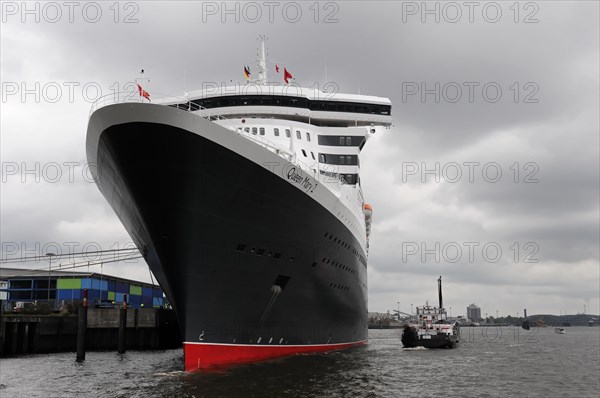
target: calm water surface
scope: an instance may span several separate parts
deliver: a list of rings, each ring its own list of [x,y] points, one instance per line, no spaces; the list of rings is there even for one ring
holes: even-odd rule
[[[369,346],[336,353],[298,356],[250,365],[240,366],[217,372],[188,374],[182,372],[183,359],[182,350],[151,352],[129,352],[122,356],[112,352],[87,353],[85,364],[76,364],[74,353],[38,355],[0,360],[0,397],[294,397],[448,397],[452,396],[511,397],[518,395],[532,397],[597,397],[600,390],[600,328],[570,327],[565,335],[556,334],[551,327],[527,332],[519,328],[463,328],[460,346],[453,350],[402,349],[399,330],[371,330]]]

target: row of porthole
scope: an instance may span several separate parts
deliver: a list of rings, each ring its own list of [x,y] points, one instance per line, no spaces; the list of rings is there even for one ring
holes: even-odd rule
[[[324,236],[325,238],[329,238],[329,240],[333,240],[333,242],[339,244],[343,247],[349,250],[351,250],[354,255],[358,258],[362,265],[366,267],[366,262],[363,257],[364,256],[360,255],[356,249],[350,247],[350,245],[338,238],[333,235],[326,232]]]
[[[339,244],[343,247],[347,249],[350,249],[350,245],[347,243],[336,237],[332,234],[329,234],[327,231],[324,236],[325,238],[329,238],[329,240],[333,240],[334,243]]]
[[[362,265],[366,267],[366,262],[362,255],[358,253],[354,248],[353,250],[353,254],[358,258]]]
[[[349,267],[337,262],[327,258],[323,258],[322,261],[323,263],[330,264],[345,271],[349,272],[353,274],[356,274],[356,271],[353,269]]]
[[[261,248],[254,248],[254,247],[249,250],[249,254],[254,254],[258,256],[261,256],[266,255],[265,254],[266,250]],[[281,253],[277,252],[274,253],[270,251],[266,253],[267,257],[272,257],[273,259],[278,260],[281,258]],[[246,252],[245,247],[246,249],[246,245],[241,243],[237,245],[236,250],[240,252]],[[295,257],[290,257],[289,262],[293,261]]]
[[[330,283],[329,286],[330,287],[338,289],[345,291],[349,291],[351,289],[347,286],[346,286],[338,284]]]
[[[356,227],[355,227],[353,222],[351,222],[349,217],[346,217],[346,215],[342,215],[342,213],[340,212],[338,212],[338,217],[341,217],[342,221],[350,225],[349,226],[355,231],[356,231]],[[349,202],[349,199],[346,195],[346,197],[348,200]],[[350,247],[348,246],[347,248],[349,249]]]

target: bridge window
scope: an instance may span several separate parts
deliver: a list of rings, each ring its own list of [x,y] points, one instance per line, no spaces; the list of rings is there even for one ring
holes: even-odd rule
[[[314,153],[311,151],[311,156],[313,160],[316,160],[315,157]]]
[[[252,133],[253,135],[257,135],[257,131],[258,131],[257,127],[253,127],[252,129]]]
[[[274,128],[274,134],[275,136],[279,136],[279,130],[278,128]]]
[[[306,138],[309,143],[311,140],[310,135],[311,134],[307,132],[306,134]]]
[[[264,137],[265,133],[265,129],[264,127],[260,127],[259,131],[260,135],[263,135]]]
[[[301,133],[300,131],[296,131],[296,133],[297,139],[301,140]]]
[[[319,145],[330,146],[352,146],[362,148],[365,142],[365,136],[341,136],[343,137],[338,136],[318,135],[318,141]]]
[[[291,137],[291,133],[290,129],[286,129],[285,131],[287,139],[288,138],[289,138]]]
[[[358,103],[339,101],[330,101],[312,100],[302,97],[279,96],[273,95],[229,95],[224,97],[218,97],[192,100],[191,104],[187,101],[182,103],[170,105],[185,110],[198,106],[204,109],[223,107],[251,105],[276,106],[303,108],[319,111],[358,113],[376,115],[391,115],[391,105],[376,104]]]
[[[337,165],[358,165],[358,155],[347,155],[327,154],[319,153],[319,158],[322,164],[323,163]]]
[[[344,174],[346,175],[341,174],[340,177],[340,178],[348,184],[349,184],[353,185],[357,183],[357,174]]]
[[[303,149],[301,150],[304,157],[307,157],[306,151]]]
[[[250,128],[249,127],[245,127],[247,128],[244,128],[244,131],[248,133],[250,132]]]

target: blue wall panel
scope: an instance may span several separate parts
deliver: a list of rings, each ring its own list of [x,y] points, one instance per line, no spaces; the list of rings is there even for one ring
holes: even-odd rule
[[[72,298],[73,290],[69,289],[59,289],[58,292],[58,300],[71,300]]]
[[[152,303],[153,301],[151,296],[142,296],[142,303],[143,303],[145,307],[151,307],[153,303]]]
[[[100,298],[99,290],[93,289],[88,289],[88,305],[93,305],[94,302]]]
[[[127,283],[121,282],[117,282],[116,285],[116,291],[122,293],[129,293],[129,284]]]
[[[133,307],[139,307],[141,303],[141,297],[143,296],[135,295],[130,295],[132,296],[128,296],[129,301],[128,299],[130,305]]]

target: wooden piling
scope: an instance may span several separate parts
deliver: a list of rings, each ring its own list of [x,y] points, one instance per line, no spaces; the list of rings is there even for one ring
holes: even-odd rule
[[[119,324],[118,337],[118,353],[121,354],[125,353],[126,349],[126,337],[127,315],[127,294],[124,294],[124,298],[123,300],[122,307],[120,310]]]
[[[3,302],[0,298],[0,357],[4,355],[5,337],[5,331],[3,311]]]
[[[79,308],[78,314],[77,335],[77,350],[76,361],[80,362],[85,360],[86,348],[86,344],[85,340],[87,331],[88,290],[89,289],[84,289],[84,295],[83,299],[82,304]]]

